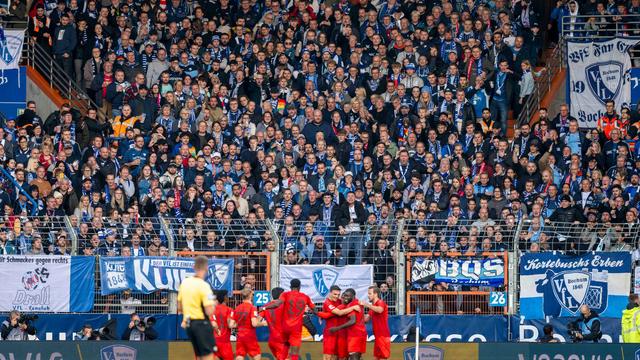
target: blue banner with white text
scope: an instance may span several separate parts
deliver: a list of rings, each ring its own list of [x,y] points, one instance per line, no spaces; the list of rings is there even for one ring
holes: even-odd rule
[[[158,290],[177,291],[183,279],[193,275],[194,259],[185,258],[149,257],[100,257],[101,294],[106,295],[120,292],[128,289],[140,293],[151,293]],[[233,289],[234,265],[233,259],[209,259],[209,267],[207,280],[214,290],[227,290],[230,294]]]
[[[498,257],[494,258],[488,258],[480,259],[476,258],[464,259],[440,259],[436,260],[437,268],[435,275],[435,281],[440,282],[472,286],[487,286],[496,287],[504,285],[504,277],[505,271],[503,258]]]
[[[532,254],[524,254],[520,261],[520,315],[526,319],[539,319],[578,316],[581,305],[586,305],[603,317],[619,318],[627,303],[627,297],[630,292],[631,270],[631,254],[627,252],[608,252],[590,253],[579,256],[572,256],[551,252]]]
[[[418,290],[427,287],[431,281],[469,286],[481,286],[498,287],[504,285],[505,272],[504,259],[500,257],[490,258],[466,258],[462,259],[452,258],[427,258],[415,257],[412,262],[411,277],[411,289]]]

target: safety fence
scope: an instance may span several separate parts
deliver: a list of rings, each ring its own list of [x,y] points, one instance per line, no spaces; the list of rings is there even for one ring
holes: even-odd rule
[[[508,286],[508,255],[507,251],[501,252],[482,253],[470,255],[451,251],[449,252],[406,253],[406,278],[410,289],[406,294],[406,314],[414,313],[418,310],[426,314],[508,314],[507,298]]]
[[[99,256],[96,260],[94,279],[95,283],[94,292],[94,306],[91,313],[114,313],[129,314],[136,313],[159,314],[165,314],[171,312],[170,306],[172,298],[171,293],[165,290],[160,290],[147,294],[125,290],[119,293],[102,295],[102,275],[100,267]]]
[[[442,314],[514,314],[520,310],[519,264],[521,254],[541,254],[553,252],[560,255],[581,256],[596,252],[626,252],[635,255],[640,237],[640,225],[636,223],[597,223],[591,219],[582,223],[562,223],[536,218],[520,219],[510,216],[503,220],[481,219],[467,220],[454,214],[445,219],[399,219],[391,220],[371,217],[365,224],[338,224],[319,220],[297,221],[287,218],[279,220],[231,219],[225,216],[215,219],[207,219],[197,216],[193,219],[132,217],[126,214],[117,218],[47,217],[6,217],[0,235],[0,244],[6,254],[38,254],[41,247],[44,254],[94,255],[107,258],[118,256],[192,257],[197,254],[219,259],[234,259],[233,304],[238,301],[238,291],[248,284],[258,291],[267,291],[276,286],[287,288],[290,274],[306,276],[319,304],[326,295],[326,290],[333,284],[346,284],[339,279],[344,275],[363,274],[362,286],[373,283],[380,287],[392,314],[414,313],[419,307],[423,313]],[[96,264],[94,313],[128,312],[175,313],[175,294],[167,291],[157,291],[147,294],[123,291],[103,295],[100,285],[100,268]],[[455,271],[470,268],[474,271]]]
[[[201,255],[211,258],[224,259],[233,259],[234,263],[233,284],[233,291],[229,299],[229,306],[235,307],[242,302],[241,291],[244,287],[248,286],[255,291],[271,291],[271,266],[272,254],[267,252],[246,252],[230,251],[226,252],[218,251],[180,251],[176,253],[178,257],[193,257]]]

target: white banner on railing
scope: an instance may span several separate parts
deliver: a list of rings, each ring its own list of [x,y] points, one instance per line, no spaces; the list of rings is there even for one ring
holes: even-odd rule
[[[605,102],[610,99],[615,101],[616,108],[619,113],[621,106],[628,106],[631,99],[631,91],[629,77],[629,72],[632,67],[629,49],[637,44],[639,39],[625,38],[615,38],[610,40],[601,42],[568,42],[567,53],[569,73],[568,90],[570,96],[571,114],[578,119],[580,128],[596,128],[598,119],[605,113]]]
[[[0,28],[0,70],[17,69],[19,68],[20,59],[21,59],[24,40],[24,30],[8,30]]]
[[[0,287],[0,311],[5,312],[16,310],[23,312],[85,312],[92,310],[94,298],[94,280],[95,258],[87,256],[54,256],[48,255],[42,256],[32,255],[5,255],[0,257],[0,277],[2,281],[2,287]]]
[[[342,267],[338,267],[321,265],[280,265],[280,286],[287,289],[291,280],[296,278],[300,280],[302,286],[301,291],[309,296],[316,303],[324,301],[328,294],[331,286],[337,285],[343,290],[350,288],[355,289],[357,297],[361,299],[366,299],[368,287],[373,284],[373,265],[350,265]]]

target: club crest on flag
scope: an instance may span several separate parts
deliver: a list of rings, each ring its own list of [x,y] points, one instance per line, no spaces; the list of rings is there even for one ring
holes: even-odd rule
[[[17,68],[23,46],[23,37],[12,35],[5,35],[3,31],[3,33],[0,37],[0,61],[2,62],[0,68]]]
[[[621,88],[623,81],[623,64],[615,61],[608,62],[600,62],[590,65],[585,68],[587,81],[590,89],[597,99],[604,105],[607,100],[616,98]]]
[[[584,272],[563,272],[555,275],[552,280],[554,295],[560,304],[572,313],[576,313],[584,301],[588,289],[591,281],[591,274]]]
[[[319,294],[324,297],[329,293],[330,287],[334,285],[338,277],[338,273],[331,269],[322,268],[314,271],[312,275],[313,275],[313,282],[314,286]]]
[[[227,281],[229,274],[229,266],[221,264],[213,267],[209,267],[209,273],[210,281],[214,289],[218,290],[219,289],[223,288]]]

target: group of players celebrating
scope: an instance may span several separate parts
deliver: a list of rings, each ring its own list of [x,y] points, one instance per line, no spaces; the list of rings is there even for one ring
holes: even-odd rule
[[[253,291],[249,287],[242,290],[243,302],[234,309],[226,306],[227,294],[223,292],[216,293],[217,302],[212,319],[217,350],[214,354],[218,360],[233,360],[234,356],[231,344],[231,328],[237,328],[235,360],[244,360],[247,355],[254,360],[261,360],[261,350],[257,339],[256,328],[263,326],[269,326],[269,338],[268,345],[275,359],[280,360],[299,360],[304,318],[307,312],[311,311],[326,321],[323,336],[323,360],[359,360],[366,351],[367,334],[365,326],[365,321],[371,321],[375,337],[374,356],[375,360],[390,359],[390,331],[388,325],[388,305],[380,299],[380,289],[375,285],[368,288],[368,303],[358,300],[355,290],[350,288],[343,291],[337,286],[332,286],[320,312],[316,311],[314,303],[308,296],[300,291],[301,285],[300,280],[292,279],[290,285],[290,292],[278,287],[271,291],[272,300],[259,310],[253,303]]]

